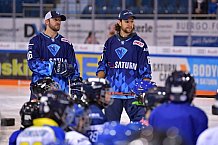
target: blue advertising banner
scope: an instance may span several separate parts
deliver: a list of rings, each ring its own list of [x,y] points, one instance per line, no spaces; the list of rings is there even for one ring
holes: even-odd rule
[[[190,40],[191,42],[191,46],[202,47],[218,47],[218,37],[214,36],[191,36],[189,41],[189,37],[187,36],[180,36],[174,35],[173,44],[175,46],[188,46]]]
[[[163,86],[166,79],[171,72],[175,70],[186,70],[190,72],[195,78],[197,85],[197,91],[203,92],[204,94],[210,92],[215,92],[218,88],[218,57],[214,56],[214,57],[210,56],[204,57],[200,56],[170,55],[157,55],[151,54],[152,74],[153,78],[151,79],[156,82],[158,85]],[[13,52],[0,51],[0,79],[6,79],[29,80],[31,77],[31,72],[28,68],[26,57],[26,51],[19,51],[19,53]],[[76,52],[76,56],[78,63],[81,76],[84,79],[91,77],[96,77],[96,72],[97,68],[101,55],[101,53],[81,52]]]
[[[218,58],[208,57],[204,57],[206,58],[188,58],[188,62],[190,66],[190,72],[194,75],[196,83],[197,83],[197,89],[201,90],[205,90],[216,91],[217,88],[218,90]]]

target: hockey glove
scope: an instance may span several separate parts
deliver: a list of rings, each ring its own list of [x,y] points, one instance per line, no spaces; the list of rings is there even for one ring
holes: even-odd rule
[[[75,79],[71,80],[70,89],[71,87],[71,95],[75,97],[73,98],[76,98],[81,99],[83,94],[82,91],[82,84],[83,86],[82,78],[80,77],[76,77],[78,78],[73,78]]]
[[[59,61],[55,61],[54,64],[54,73],[57,74],[64,76],[62,77],[67,77],[71,75],[73,72],[73,68],[72,64],[67,64],[69,63]]]

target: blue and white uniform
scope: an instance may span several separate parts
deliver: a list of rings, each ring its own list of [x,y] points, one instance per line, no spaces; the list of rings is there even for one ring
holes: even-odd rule
[[[16,145],[17,136],[24,130],[24,128],[20,128],[20,129],[13,132],[9,138],[9,145]]]
[[[131,93],[136,82],[138,82],[146,78],[151,79],[152,78],[151,73],[151,68],[149,54],[147,45],[142,38],[141,38],[135,33],[131,33],[128,37],[124,38],[118,34],[111,37],[107,40],[104,46],[104,49],[101,58],[102,59],[98,62],[97,75],[99,71],[104,71],[105,77],[110,83],[113,92],[112,98],[114,98],[114,103],[105,109],[105,113],[109,121],[120,121],[121,116],[123,108],[124,107],[131,121],[139,121],[145,116],[145,112],[144,108],[131,104],[136,100],[134,95]]]
[[[59,34],[54,38],[52,38],[47,35],[43,33],[39,33],[39,34],[32,38],[29,43],[28,47],[28,51],[27,55],[28,65],[31,71],[33,72],[32,77],[32,82],[30,83],[35,83],[37,80],[42,79],[49,76],[50,77],[60,85],[61,89],[68,93],[68,80],[74,79],[75,77],[79,77],[79,73],[74,50],[72,44],[65,38],[61,35]],[[58,61],[65,62],[72,65],[73,67],[73,73],[67,78],[62,76],[58,74],[53,73],[53,71],[54,61]]]
[[[101,107],[99,105],[95,104],[91,104],[89,107],[89,117],[91,122],[90,123],[89,129],[86,131],[85,135],[88,136],[91,142],[94,143],[97,141],[99,133],[100,134],[102,134],[104,126],[104,124],[107,120],[105,115],[102,111]]]
[[[106,41],[101,59],[98,64],[99,65],[97,71],[98,72],[103,70],[106,75],[106,79],[112,84],[110,84],[114,92],[130,93],[133,88],[134,87],[136,82],[145,78],[147,78],[151,79],[151,70],[149,54],[147,45],[142,38],[139,37],[136,33],[132,33],[131,35],[124,39],[119,36],[120,35],[115,35],[111,37]],[[134,96],[118,95],[113,95],[112,98],[126,99],[130,98],[134,98]]]
[[[65,133],[63,129],[57,126],[59,125],[53,120],[48,118],[39,118],[33,120],[33,126],[27,128],[20,133],[17,138],[17,145],[27,144],[30,145],[38,144],[49,145],[64,145],[65,143]]]
[[[70,132],[66,132],[66,141],[67,145],[91,145],[91,141],[90,143],[89,138],[82,134],[76,131],[68,131]]]

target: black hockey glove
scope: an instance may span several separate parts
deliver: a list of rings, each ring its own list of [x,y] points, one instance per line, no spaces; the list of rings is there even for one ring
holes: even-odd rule
[[[62,77],[67,77],[71,75],[73,72],[73,68],[72,64],[67,64],[69,63],[59,61],[55,61],[54,64],[54,70],[53,70],[55,74],[58,74],[64,76]]]
[[[81,89],[83,84],[82,80],[84,80],[80,77],[76,77],[78,78],[73,78],[75,79],[71,80],[70,89],[71,87],[71,95],[74,95],[72,96],[77,95],[73,98],[77,97],[76,98],[82,99],[81,98],[83,94]]]

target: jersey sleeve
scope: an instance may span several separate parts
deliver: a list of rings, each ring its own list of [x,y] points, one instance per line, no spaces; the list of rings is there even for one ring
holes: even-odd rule
[[[145,42],[142,39],[142,44],[144,43],[144,45],[142,45],[144,47],[139,47],[138,59],[139,69],[139,74],[141,77],[141,79],[148,78],[148,79],[152,79],[151,72],[151,68],[150,57],[149,53],[148,48]]]
[[[101,57],[98,63],[98,66],[96,74],[97,75],[99,71],[104,71],[105,75],[107,74],[108,64],[107,63],[108,61],[106,55],[108,47],[108,42],[107,40],[104,46],[103,51],[101,55]]]
[[[70,77],[71,80],[79,77],[80,75],[78,68],[78,66],[75,55],[75,52],[72,44],[69,45],[69,50],[67,58],[68,63],[71,65],[72,65],[72,70],[73,72]]]
[[[17,130],[13,132],[9,138],[9,145],[16,145],[16,141],[17,137],[22,130],[20,129],[21,130]]]
[[[50,76],[52,72],[53,68],[53,64],[55,64],[51,61],[47,60],[43,60],[38,56],[40,56],[39,51],[38,52],[40,46],[36,43],[39,43],[36,38],[34,38],[30,40],[28,47],[27,57],[28,65],[30,69],[33,73],[36,73],[41,75]]]

